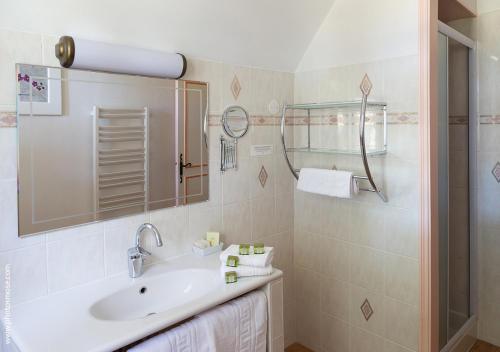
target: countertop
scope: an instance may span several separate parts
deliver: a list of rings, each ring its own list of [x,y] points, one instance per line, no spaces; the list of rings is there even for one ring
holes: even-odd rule
[[[113,351],[211,308],[262,286],[281,277],[283,273],[275,268],[271,275],[248,278],[240,278],[236,284],[226,284],[222,278],[215,291],[204,297],[145,318],[125,321],[115,321],[99,320],[91,315],[89,309],[91,305],[100,299],[121,289],[136,285],[172,270],[199,268],[213,270],[219,273],[220,264],[217,254],[201,257],[191,254],[168,261],[156,263],[148,267],[140,278],[130,279],[127,272],[122,274],[46,296],[29,302],[14,306],[11,313],[11,338],[21,352],[70,352],[89,351],[96,352]]]

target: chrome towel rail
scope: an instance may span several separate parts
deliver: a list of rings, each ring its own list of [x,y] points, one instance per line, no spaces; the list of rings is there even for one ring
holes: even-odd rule
[[[386,154],[386,140],[387,120],[386,103],[380,102],[368,102],[368,97],[372,88],[372,83],[366,74],[361,83],[360,87],[362,94],[362,100],[357,102],[338,102],[322,103],[304,104],[284,105],[282,114],[280,130],[281,134],[281,139],[285,160],[293,176],[298,180],[300,169],[294,169],[287,152],[302,151],[307,151],[323,153],[346,154],[356,154],[361,156],[366,176],[352,176],[355,180],[368,182],[371,188],[360,187],[359,190],[376,193],[382,201],[387,202],[387,197],[377,185],[370,170],[368,159],[368,154],[373,155],[382,155]],[[320,149],[318,148],[311,148],[310,141],[310,111],[316,109],[347,108],[352,108],[360,105],[359,137],[360,145],[360,151],[356,153],[349,151]],[[308,144],[307,148],[287,148],[285,134],[286,114],[288,110],[306,110],[308,114]],[[384,116],[384,133],[383,137],[384,143],[383,149],[367,153],[365,136],[366,112],[368,106],[381,108]]]

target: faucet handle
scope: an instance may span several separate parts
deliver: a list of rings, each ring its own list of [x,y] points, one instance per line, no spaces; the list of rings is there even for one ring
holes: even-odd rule
[[[140,246],[138,246],[137,249],[139,253],[143,256],[151,256],[152,254],[152,253],[146,250]]]
[[[150,256],[152,253],[139,246],[137,246],[128,249],[128,255],[129,259],[141,259],[147,256]]]

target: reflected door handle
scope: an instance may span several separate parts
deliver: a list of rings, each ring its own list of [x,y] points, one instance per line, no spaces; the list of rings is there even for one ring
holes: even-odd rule
[[[184,168],[187,167],[191,167],[192,165],[193,164],[189,163],[184,164],[183,158],[183,154],[181,152],[179,160],[179,183],[183,183],[183,178]]]

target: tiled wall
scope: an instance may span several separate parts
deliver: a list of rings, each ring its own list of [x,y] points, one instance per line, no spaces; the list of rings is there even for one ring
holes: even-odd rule
[[[210,201],[185,207],[173,208],[21,239],[17,238],[16,175],[16,127],[0,128],[0,256],[0,279],[3,283],[4,266],[11,263],[12,303],[16,304],[126,271],[126,251],[132,244],[136,229],[141,223],[149,221],[157,225],[164,239],[164,247],[156,248],[151,237],[147,241],[146,248],[154,253],[152,261],[167,259],[190,251],[191,243],[209,230],[217,230],[221,232],[226,243],[262,241],[277,248],[275,265],[285,271],[285,304],[286,344],[294,341],[290,312],[293,308],[291,292],[293,205],[293,183],[279,149],[276,103],[293,101],[293,74],[188,59],[187,79],[206,81],[210,84]],[[52,50],[57,37],[0,30],[0,126],[12,126],[15,121],[15,62],[58,66]],[[223,131],[217,122],[224,108],[232,104],[240,104],[248,110],[252,117],[250,133],[241,140],[239,146],[239,171],[229,171],[222,176],[218,170],[218,138]],[[262,157],[251,157],[249,149],[251,144],[271,144],[275,146],[273,155]],[[263,165],[269,177],[263,187],[259,181],[258,175]],[[237,96],[231,88],[236,76],[241,89]]]
[[[387,195],[390,202],[384,203],[374,194],[362,193],[351,200],[336,199],[295,191],[294,262],[294,274],[296,313],[296,340],[317,351],[374,351],[418,351],[418,345],[418,206],[418,176],[417,143],[418,137],[417,98],[418,64],[416,55],[362,64],[295,73],[295,103],[361,99],[359,85],[364,74],[368,74],[374,85],[370,100],[387,102],[389,115],[388,138],[388,152],[386,156],[369,158],[375,177]],[[365,174],[359,157],[325,155],[294,157],[295,167],[305,166],[351,170],[360,175]],[[366,299],[374,313],[366,321],[361,308]],[[313,134],[313,138],[332,138],[321,134]],[[320,126],[320,131],[328,130],[326,126]]]
[[[479,231],[478,235],[479,281],[479,338],[500,346],[500,163],[500,150],[499,146],[500,132],[500,61],[500,10],[481,14],[476,22],[477,26],[477,36],[479,43],[478,51],[479,59],[479,112],[480,116],[478,154],[478,211]],[[499,4],[495,2],[497,9]]]

